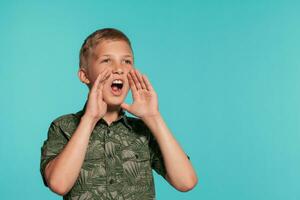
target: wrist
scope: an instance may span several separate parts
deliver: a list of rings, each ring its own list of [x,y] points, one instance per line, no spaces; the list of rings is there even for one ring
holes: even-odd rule
[[[161,135],[164,135],[164,130],[163,132],[165,125],[164,120],[161,114],[159,113],[157,113],[157,114],[145,117],[142,120],[151,131],[155,138],[161,137]]]
[[[142,117],[140,118],[145,122],[156,121],[162,117],[160,113],[158,111],[157,113]]]
[[[89,115],[83,115],[81,118],[81,122],[82,122],[93,127],[95,126],[98,120],[93,117],[87,116]]]

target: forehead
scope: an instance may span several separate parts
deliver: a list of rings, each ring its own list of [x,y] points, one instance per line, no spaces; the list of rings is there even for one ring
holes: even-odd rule
[[[131,49],[129,45],[126,41],[120,40],[103,40],[105,41],[101,41],[96,47],[94,51],[94,54],[98,57],[102,55],[121,55],[119,56],[126,55],[132,55],[132,53]]]

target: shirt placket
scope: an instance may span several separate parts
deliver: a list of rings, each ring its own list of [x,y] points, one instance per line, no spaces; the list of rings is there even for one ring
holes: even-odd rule
[[[112,122],[109,126],[106,122],[105,125],[105,127],[106,129],[104,133],[104,151],[107,152],[106,145],[106,143],[110,141],[109,137],[110,138],[113,132],[113,128],[114,122]],[[110,185],[114,183],[115,181],[112,176],[108,175],[110,176],[106,176],[106,196],[110,197],[111,194],[109,192],[110,188],[109,190]],[[111,174],[111,168],[109,168],[107,157],[106,155],[105,157],[105,167],[107,174]]]

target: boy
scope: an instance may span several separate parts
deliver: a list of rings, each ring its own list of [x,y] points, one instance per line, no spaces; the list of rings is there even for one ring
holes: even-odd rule
[[[79,79],[89,87],[89,93],[83,109],[76,113],[63,115],[52,121],[48,131],[48,138],[44,141],[41,151],[40,171],[45,185],[65,199],[138,200],[149,200],[155,199],[155,191],[152,169],[162,176],[175,188],[180,191],[190,191],[197,183],[197,176],[187,156],[177,142],[167,127],[158,109],[158,101],[157,96],[147,77],[134,68],[134,62],[133,53],[130,42],[126,35],[117,29],[105,28],[96,31],[86,38],[80,50],[80,64],[78,74]],[[132,92],[134,102],[130,105],[123,103],[130,88]],[[126,115],[125,110],[137,117],[130,117]]]

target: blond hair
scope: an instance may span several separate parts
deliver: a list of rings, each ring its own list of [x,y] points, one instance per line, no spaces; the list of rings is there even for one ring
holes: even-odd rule
[[[108,40],[121,40],[127,42],[132,52],[134,52],[132,50],[131,43],[129,39],[124,33],[117,29],[111,28],[104,28],[95,31],[87,37],[82,45],[80,50],[79,61],[79,68],[87,68],[89,64],[90,57],[93,56],[94,51],[96,47],[101,41]]]

